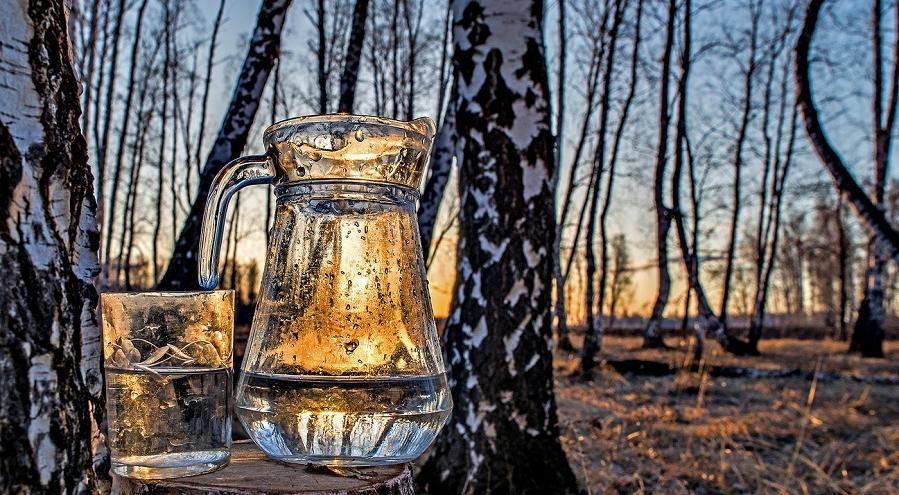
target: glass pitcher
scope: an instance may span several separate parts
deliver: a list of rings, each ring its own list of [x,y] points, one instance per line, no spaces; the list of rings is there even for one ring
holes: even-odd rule
[[[227,165],[214,180],[204,214],[199,256],[199,283],[207,289],[216,286],[221,237],[229,197],[245,185],[272,182],[276,187],[277,204],[259,297],[235,398],[235,409],[248,434],[267,455],[288,462],[311,462],[336,465],[375,465],[407,462],[419,456],[433,441],[449,415],[452,403],[430,302],[417,223],[416,202],[436,126],[429,117],[409,122],[349,115],[325,115],[291,119],[273,125],[264,132],[265,155],[238,158]]]

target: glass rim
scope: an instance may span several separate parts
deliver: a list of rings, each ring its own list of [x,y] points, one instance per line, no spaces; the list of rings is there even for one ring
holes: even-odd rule
[[[232,296],[236,291],[233,289],[215,289],[213,290],[201,290],[179,291],[126,291],[104,292],[100,294],[101,298],[108,296],[135,298],[136,297],[172,297],[195,296],[209,295],[226,294],[230,293]]]

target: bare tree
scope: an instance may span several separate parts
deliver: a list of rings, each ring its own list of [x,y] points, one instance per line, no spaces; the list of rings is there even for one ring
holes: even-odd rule
[[[873,194],[874,204],[881,213],[885,213],[885,190],[887,181],[893,130],[899,93],[899,38],[894,41],[893,65],[887,107],[883,108],[884,83],[883,78],[883,44],[881,23],[882,11],[882,1],[874,0],[872,14],[873,83],[872,92],[872,122],[874,175]],[[873,235],[869,236],[868,259],[865,288],[849,350],[859,351],[866,356],[878,357],[883,355],[882,344],[884,337],[884,324],[886,317],[884,298],[883,278],[887,259],[876,247]],[[895,13],[896,27],[899,28],[899,8]]]
[[[103,210],[105,198],[104,194],[106,178],[105,176],[110,129],[112,124],[112,118],[117,72],[118,53],[124,16],[126,11],[126,0],[119,0],[113,25],[111,61],[109,67],[109,80],[107,84],[107,89],[103,106],[104,110],[103,124],[99,144],[95,151],[97,155],[97,191],[98,215],[101,225],[103,224]]]
[[[391,117],[395,119],[399,118],[399,88],[400,84],[398,55],[399,53],[399,35],[398,22],[400,14],[400,4],[401,0],[393,0],[393,9],[390,21],[390,34],[391,40],[390,44],[391,70],[391,92],[392,98],[391,113]]]
[[[280,101],[279,96],[281,92],[280,85],[281,85],[280,70],[282,65],[280,53],[274,69],[272,85],[272,91],[271,114],[270,123],[273,124],[277,122],[277,109]],[[265,212],[265,230],[266,246],[271,245],[271,230],[273,217],[272,204],[272,199],[273,193],[271,184],[267,186]],[[255,297],[252,299],[255,301]]]
[[[162,289],[197,287],[197,251],[201,218],[209,188],[215,176],[227,162],[236,157],[244,148],[264,89],[275,60],[280,51],[281,31],[291,0],[263,0],[245,60],[236,84],[233,97],[226,113],[217,139],[209,153],[201,175],[197,194],[182,228],[166,272],[157,285]]]
[[[368,56],[368,62],[372,69],[372,87],[374,99],[374,111],[376,115],[386,115],[386,89],[385,85],[386,75],[381,74],[382,50],[384,49],[381,40],[382,35],[378,21],[380,8],[377,1],[369,18],[371,25],[369,29],[370,33],[368,44],[369,49]]]
[[[454,305],[444,336],[455,409],[419,479],[427,493],[576,493],[576,482],[561,447],[553,392],[551,343],[552,327],[551,287],[554,222],[552,211],[553,141],[549,105],[548,80],[542,46],[543,1],[535,0],[525,6],[503,1],[461,0],[454,2],[454,63],[458,71],[459,102],[456,108],[461,213],[457,288]]]
[[[439,84],[437,106],[434,116],[437,121],[443,121],[444,106],[446,94],[446,90],[449,84],[449,80],[453,77],[452,71],[447,71],[448,46],[450,27],[452,16],[451,8],[452,0],[447,0],[447,6],[443,25],[441,45],[441,54],[439,66]]]
[[[589,350],[593,351],[594,355],[588,355],[588,347],[584,345],[581,370],[588,373],[595,363],[595,355],[601,348],[603,329],[601,312],[605,310],[609,279],[609,253],[608,230],[607,222],[613,196],[616,171],[620,146],[632,103],[636,92],[642,18],[643,0],[637,0],[637,5],[633,47],[632,46],[630,78],[628,85],[629,89],[621,110],[608,163],[608,175],[604,197],[599,219],[601,250],[598,306],[601,316],[594,321],[599,325],[595,332],[595,344]],[[613,286],[617,292],[615,296],[615,303],[611,305],[608,315],[610,322],[614,317],[614,311],[621,294],[622,273],[617,273],[623,265],[616,265],[616,271],[614,275]],[[617,245],[617,250],[626,249],[626,243],[623,247]],[[624,266],[628,263],[624,252]]]
[[[340,83],[340,92],[338,108],[339,112],[352,113],[356,84],[365,36],[366,21],[368,13],[369,0],[355,0],[351,30],[344,58],[344,67]]]
[[[787,178],[793,161],[793,155],[795,144],[796,126],[796,107],[792,105],[792,112],[789,119],[789,136],[785,154],[781,159],[779,151],[776,152],[771,194],[772,204],[769,215],[774,215],[768,222],[772,233],[766,262],[763,257],[762,263],[765,267],[757,288],[754,303],[748,341],[749,347],[757,352],[759,342],[763,329],[768,293],[775,264],[778,259],[783,197]],[[799,298],[802,298],[802,282],[801,278],[802,260],[801,255],[794,270],[798,272],[799,281],[796,285]],[[779,125],[777,142],[781,141]],[[782,100],[786,101],[788,95],[784,94]],[[781,116],[785,113],[782,103]],[[786,85],[786,73],[782,84]],[[801,243],[801,237],[795,241]],[[796,250],[802,250],[800,245]],[[798,308],[802,307],[800,302]]]
[[[671,220],[671,211],[664,203],[664,184],[667,159],[667,148],[670,119],[669,110],[670,60],[673,47],[677,7],[676,0],[669,0],[666,27],[666,31],[661,66],[659,93],[659,136],[656,154],[653,200],[656,213],[656,235],[658,282],[657,293],[650,318],[645,329],[643,346],[649,348],[665,346],[660,330],[663,313],[668,301],[670,289],[670,276],[668,266],[668,236]]]
[[[781,264],[779,272],[786,309],[789,314],[805,315],[805,256],[806,252],[805,229],[805,212],[790,212],[783,225],[782,232],[783,242],[776,255]]]
[[[108,280],[109,276],[112,241],[117,204],[118,190],[121,177],[125,152],[124,148],[131,116],[131,109],[134,95],[143,21],[145,11],[149,0],[142,0],[139,7],[135,23],[135,28],[130,55],[130,66],[120,130],[116,155],[114,161],[113,173],[108,212],[108,218],[104,241],[103,272],[103,277]],[[124,230],[121,235],[124,237]]]
[[[773,143],[768,129],[771,111],[772,88],[777,60],[787,43],[787,39],[792,31],[797,4],[792,4],[786,14],[785,28],[774,38],[769,57],[761,122],[762,134],[764,138],[763,175],[759,193],[759,211],[756,233],[755,260],[755,272],[756,284],[748,340],[750,352],[757,353],[759,341],[762,333],[771,278],[777,258],[781,224],[781,214],[783,194],[786,181],[793,158],[796,127],[796,108],[788,94],[789,64],[790,60],[788,56],[784,66],[779,91],[779,108],[777,113]],[[782,154],[784,135],[784,124],[790,111],[786,151]],[[769,190],[768,181],[769,174],[771,177]]]
[[[325,0],[318,0],[316,5],[315,16],[313,20],[316,30],[318,43],[316,47],[317,62],[318,98],[318,114],[326,114],[328,110],[328,86],[329,74],[327,62],[327,43],[328,39],[326,27],[326,9]]]
[[[197,133],[197,141],[195,150],[195,158],[197,167],[200,167],[202,150],[207,116],[208,100],[211,83],[212,71],[214,63],[217,39],[222,20],[226,0],[220,0],[219,5],[215,19],[213,23],[212,31],[208,53],[203,93],[200,109],[200,121]]]
[[[86,142],[79,127],[80,108],[78,86],[70,58],[66,5],[61,1],[2,1],[3,22],[0,31],[2,85],[0,91],[0,274],[5,283],[0,296],[0,419],[3,454],[0,458],[0,493],[67,493],[100,492],[108,490],[108,458],[101,431],[104,408],[101,335],[96,315],[99,236],[92,174],[89,166]]]
[[[585,301],[586,311],[586,327],[581,357],[581,372],[587,375],[595,365],[595,357],[600,347],[601,325],[603,301],[596,308],[595,293],[596,264],[595,247],[595,233],[601,193],[602,172],[606,165],[606,136],[608,129],[608,117],[610,110],[612,83],[615,70],[615,56],[618,40],[618,34],[626,6],[622,4],[622,0],[615,0],[613,21],[608,34],[608,53],[605,59],[602,88],[600,99],[600,119],[597,136],[597,141],[593,161],[594,172],[597,178],[593,183],[586,236],[586,297]]]
[[[733,346],[720,321],[711,308],[700,280],[698,265],[698,253],[692,250],[687,235],[683,212],[680,205],[681,199],[681,183],[687,142],[687,114],[688,80],[692,58],[691,49],[692,34],[691,30],[692,8],[690,0],[684,0],[682,51],[679,64],[681,72],[678,82],[677,118],[674,144],[675,148],[673,170],[671,178],[672,196],[671,218],[673,220],[688,281],[688,287],[696,296],[698,315],[694,324],[695,336],[694,357],[699,359],[702,355],[704,336],[706,332],[711,331],[718,342],[726,349]],[[694,174],[689,174],[691,190],[696,188]],[[697,207],[693,212],[694,217],[700,214]]]
[[[172,2],[165,2],[166,26],[165,51],[168,62],[162,70],[169,70],[170,92],[165,92],[165,86],[163,98],[171,97],[172,114],[171,151],[171,159],[169,163],[169,171],[171,202],[171,240],[173,247],[176,242],[178,230],[178,205],[180,197],[177,186],[178,169],[177,146],[178,134],[177,130],[178,122],[178,109],[180,102],[178,95],[178,67],[179,63],[176,42],[181,3],[179,0]],[[160,150],[161,155],[165,153],[165,146],[161,145]]]
[[[556,146],[555,161],[555,168],[557,172],[561,170],[564,144],[564,128],[566,85],[566,69],[568,38],[566,22],[566,8],[567,0],[558,0],[558,12],[559,18],[558,23],[559,63],[557,69],[556,90],[555,123]]]
[[[554,307],[554,313],[556,320],[556,333],[558,337],[558,348],[571,352],[574,348],[569,339],[567,322],[568,316],[565,303],[565,291],[567,275],[576,252],[583,222],[591,200],[597,173],[597,168],[592,166],[586,195],[581,207],[571,251],[564,272],[561,267],[561,247],[569,212],[576,187],[581,166],[581,159],[591,131],[591,123],[596,100],[604,55],[610,9],[604,9],[597,33],[591,31],[586,34],[590,42],[590,61],[586,78],[585,108],[579,135],[569,167],[569,174],[553,245],[554,267],[554,280],[557,292]],[[561,176],[561,170],[557,169],[555,194],[557,203],[560,190],[558,183]],[[559,139],[557,146],[557,163],[564,143]],[[587,25],[593,25],[587,20]]]
[[[171,17],[169,2],[164,2],[164,20],[162,28],[163,60],[161,69],[162,81],[160,120],[160,137],[158,142],[156,166],[156,172],[155,220],[152,241],[153,284],[158,283],[160,279],[161,260],[159,248],[162,225],[162,212],[164,196],[164,167],[167,132],[167,123],[168,111],[171,56],[169,45],[171,27],[170,22]],[[175,203],[174,187],[172,187],[173,196],[171,202]]]
[[[404,21],[408,44],[404,70],[407,85],[405,111],[405,119],[410,120],[414,119],[415,109],[416,87],[416,77],[417,65],[421,48],[420,44],[421,28],[424,10],[424,0],[419,0],[415,8],[410,8],[410,0],[403,0]]]
[[[631,296],[633,288],[633,277],[631,271],[630,263],[631,263],[627,240],[624,234],[618,234],[611,240],[612,255],[609,270],[610,272],[607,303],[608,303],[607,314],[609,318],[608,328],[612,327],[618,315],[618,308],[620,303]]]
[[[819,118],[813,99],[809,77],[809,52],[823,0],[810,0],[806,12],[805,19],[796,44],[794,72],[796,83],[797,102],[809,140],[825,169],[830,173],[837,188],[854,210],[869,231],[869,242],[871,250],[899,261],[899,233],[890,224],[881,208],[864,191],[855,180],[836,151],[827,138]],[[882,356],[882,334],[868,334],[870,335],[860,347],[863,356]],[[873,316],[860,314],[857,321],[867,321]],[[892,117],[887,116],[888,127],[892,129]],[[881,118],[879,112],[874,118],[878,123]],[[868,304],[863,304],[860,311],[864,311]],[[896,83],[891,94],[896,95]]]
[[[837,323],[834,335],[834,339],[845,340],[847,335],[847,313],[849,298],[850,277],[849,260],[849,242],[846,223],[844,217],[844,207],[842,197],[838,197],[836,210],[834,213],[834,221],[838,239],[837,255],[839,270],[838,268],[839,288],[839,301],[837,311]]]
[[[101,98],[104,85],[106,71],[103,70],[103,65],[106,61],[108,53],[110,37],[108,32],[108,28],[111,8],[110,4],[112,0],[103,0],[101,5],[102,17],[102,22],[99,30],[101,45],[97,61],[98,61],[99,69],[94,90],[94,95],[91,100],[95,102],[93,106],[93,112],[91,130],[93,146],[93,150],[99,150],[101,141],[101,107]],[[88,91],[91,90],[90,84],[94,81],[88,80]],[[96,164],[98,174],[99,176],[99,164]],[[102,217],[101,213],[98,217]]]
[[[762,1],[752,0],[749,5],[750,23],[748,60],[744,73],[743,85],[744,89],[742,110],[734,150],[733,164],[734,176],[733,194],[732,199],[733,205],[728,245],[726,253],[726,261],[719,314],[721,320],[726,325],[728,317],[728,305],[730,298],[731,281],[733,275],[741,206],[743,200],[741,190],[741,175],[743,167],[743,151],[752,112],[752,104],[754,79],[758,64],[757,55],[759,23],[762,12]]]
[[[82,48],[87,51],[84,56],[87,64],[86,69],[80,74],[86,86],[83,92],[83,108],[81,129],[86,133],[91,127],[91,123],[90,119],[93,90],[92,85],[94,78],[94,71],[96,66],[97,52],[96,48],[99,31],[98,21],[100,17],[101,0],[92,0],[91,3],[89,18],[88,36],[84,46]]]
[[[121,270],[125,270],[125,285],[130,289],[130,256],[125,256],[127,246],[129,254],[133,248],[134,228],[133,218],[140,174],[145,155],[145,147],[147,134],[152,122],[153,110],[147,108],[147,104],[150,99],[150,82],[155,73],[156,61],[160,46],[157,39],[149,56],[145,56],[141,68],[139,82],[136,89],[138,94],[137,124],[131,146],[131,163],[124,204],[125,210],[121,216],[121,232],[119,242],[115,276],[111,278],[116,285],[120,282]],[[110,209],[110,226],[115,219]],[[123,140],[127,137],[123,134],[119,138]]]

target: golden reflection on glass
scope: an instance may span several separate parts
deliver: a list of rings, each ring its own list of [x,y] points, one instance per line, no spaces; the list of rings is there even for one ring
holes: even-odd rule
[[[434,123],[428,118],[407,122],[371,117],[335,115],[297,118],[273,125],[265,132],[266,156],[235,159],[215,180],[205,212],[200,257],[200,281],[209,286],[216,282],[218,246],[227,198],[244,185],[272,180],[278,199],[264,275],[235,401],[238,413],[252,439],[269,455],[287,461],[355,465],[399,463],[414,459],[428,447],[444,423],[452,406],[430,303],[417,224],[416,203],[434,132]]]
[[[101,294],[105,368],[107,387],[108,437],[112,457],[112,469],[115,474],[144,479],[168,478],[197,474],[216,469],[228,463],[231,440],[231,396],[233,309],[233,291],[170,293],[161,292]]]

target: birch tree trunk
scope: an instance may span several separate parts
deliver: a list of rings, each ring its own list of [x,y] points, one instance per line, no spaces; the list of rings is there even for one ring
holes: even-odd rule
[[[684,163],[684,156],[687,143],[687,116],[688,82],[692,58],[691,47],[692,33],[691,29],[692,7],[690,0],[684,0],[682,50],[680,60],[681,75],[678,80],[677,118],[674,145],[674,162],[671,180],[672,186],[672,199],[671,216],[674,222],[683,262],[688,281],[688,290],[696,294],[698,314],[694,324],[695,339],[694,358],[698,360],[702,357],[704,336],[710,330],[714,337],[725,349],[729,349],[734,343],[727,335],[719,319],[710,306],[699,277],[698,253],[691,249],[686,230],[683,212],[681,208],[681,182]],[[689,174],[691,190],[696,190],[693,173]],[[701,214],[696,207],[692,213],[697,217]]]
[[[601,249],[598,303],[600,318],[597,319],[595,332],[588,326],[588,332],[592,332],[593,345],[588,348],[586,339],[582,350],[581,369],[585,374],[591,371],[596,363],[595,359],[602,346],[602,338],[605,330],[602,324],[602,313],[605,309],[606,303],[607,286],[609,282],[609,247],[607,225],[614,189],[616,169],[620,146],[632,103],[634,99],[638,80],[637,70],[639,62],[639,52],[643,11],[643,0],[637,0],[636,17],[634,32],[634,39],[631,58],[629,89],[621,110],[608,163],[608,176],[602,208],[599,217],[600,241]],[[610,323],[614,318],[615,304],[613,303],[606,314]]]
[[[585,374],[589,373],[594,364],[594,359],[600,348],[600,340],[602,319],[603,303],[595,304],[596,259],[594,242],[600,203],[602,177],[606,164],[606,136],[608,129],[608,117],[610,108],[612,84],[615,67],[615,56],[618,40],[618,34],[626,5],[622,6],[622,0],[616,0],[614,6],[614,19],[609,33],[608,48],[603,75],[602,92],[600,98],[600,118],[596,148],[593,161],[594,173],[598,179],[594,181],[590,203],[588,225],[585,239],[586,243],[586,327],[582,349],[581,371]]]
[[[103,125],[99,145],[95,149],[98,174],[96,195],[98,204],[98,218],[102,226],[103,209],[105,198],[105,186],[106,180],[105,176],[110,129],[112,124],[112,116],[116,84],[118,55],[123,21],[127,7],[125,0],[119,0],[112,35],[112,58],[109,68],[109,79],[106,89],[105,101],[103,105],[104,112]],[[99,96],[96,103],[100,104]],[[103,89],[101,84],[98,91]],[[101,58],[101,63],[105,61]]]
[[[761,13],[761,3],[756,7],[750,6],[751,19],[749,57],[746,73],[744,75],[744,99],[740,123],[734,149],[733,167],[734,171],[734,179],[732,200],[733,206],[728,244],[726,255],[726,261],[719,315],[722,323],[727,325],[731,283],[733,274],[742,200],[741,185],[741,177],[743,166],[743,150],[747,135],[752,111],[752,101],[754,77],[757,66],[756,55],[758,39],[758,26]]]
[[[653,201],[656,213],[657,257],[658,283],[656,299],[644,335],[643,347],[666,347],[660,332],[664,309],[668,301],[670,289],[670,276],[668,266],[668,234],[671,222],[671,211],[664,203],[664,184],[667,159],[667,147],[670,117],[669,112],[670,59],[673,46],[677,7],[675,0],[669,0],[665,40],[660,78],[659,101],[659,136],[656,154]]]
[[[883,88],[882,59],[883,43],[881,29],[881,0],[874,0],[872,12],[872,43],[874,68],[872,110],[874,177],[873,192],[875,205],[881,213],[885,213],[885,193],[892,138],[892,131],[895,120],[899,83],[899,39],[894,44],[894,57],[889,100],[886,111],[886,121],[882,123],[883,117]],[[865,288],[850,346],[851,351],[860,351],[865,357],[883,357],[884,324],[886,319],[883,281],[887,261],[881,252],[877,250],[873,236],[869,236],[868,259]],[[896,25],[899,26],[899,9],[896,13]]]
[[[459,150],[460,212],[459,270],[454,305],[444,336],[455,409],[419,479],[424,492],[435,494],[516,493],[576,493],[576,482],[560,444],[552,375],[552,246],[554,231],[552,178],[554,165],[547,76],[542,41],[543,1],[533,0],[526,6],[513,1],[460,0],[454,1],[454,63],[459,74],[456,122]]]
[[[344,67],[340,82],[340,93],[338,107],[338,112],[352,113],[353,109],[358,72],[364,43],[369,0],[356,0],[354,8],[350,37],[347,46],[344,59]]]
[[[456,154],[456,125],[455,118],[458,93],[458,89],[455,82],[453,82],[450,98],[438,134],[436,142],[431,153],[429,164],[429,175],[419,201],[418,220],[422,246],[426,263],[429,263],[430,247],[433,236],[436,219],[452,167],[452,161]]]
[[[565,302],[565,291],[567,276],[573,259],[576,254],[584,218],[592,199],[592,192],[597,176],[596,168],[592,167],[586,194],[580,211],[570,254],[564,272],[562,268],[561,245],[574,192],[577,184],[582,155],[588,140],[594,107],[605,50],[606,34],[608,27],[609,9],[605,9],[599,27],[599,34],[592,38],[590,63],[586,79],[585,109],[579,135],[570,165],[567,184],[561,206],[553,247],[554,265],[553,275],[557,293],[554,305],[554,315],[556,319],[556,332],[559,349],[570,352],[575,350],[570,340],[567,322],[567,308]],[[563,141],[561,133],[564,127],[559,127],[558,142],[556,152],[556,165],[560,164]],[[559,204],[561,169],[557,168],[555,181],[555,204]],[[560,0],[560,16],[564,8],[565,0]],[[563,28],[560,19],[560,30]],[[560,88],[564,85],[560,80]]]
[[[209,48],[207,56],[204,86],[203,94],[200,107],[200,120],[197,135],[198,136],[195,151],[195,161],[198,167],[200,167],[202,150],[206,124],[208,101],[211,83],[211,79],[214,62],[217,39],[221,24],[226,0],[220,0],[219,6],[217,12],[213,25]],[[203,173],[199,169],[198,172]]]
[[[0,1],[0,169],[0,278],[5,281],[0,294],[0,370],[0,493],[88,493],[102,491],[107,485],[108,458],[100,428],[104,407],[100,336],[96,313],[97,293],[92,282],[99,272],[99,237],[92,175],[88,162],[86,142],[79,127],[80,109],[78,85],[71,65],[66,13],[63,1]]]
[[[809,64],[809,52],[823,0],[810,0],[806,12],[806,16],[794,51],[795,55],[794,74],[796,82],[796,92],[797,104],[801,113],[804,126],[810,142],[824,167],[830,174],[837,188],[869,231],[870,241],[874,249],[886,258],[888,256],[899,263],[899,233],[891,225],[884,214],[857,183],[839,155],[828,140],[817,113],[811,90]]]
[[[197,271],[197,252],[201,220],[208,192],[213,179],[225,164],[238,156],[244,149],[265,86],[276,59],[280,52],[281,32],[291,0],[263,0],[257,19],[257,23],[230,103],[217,138],[207,158],[201,175],[197,194],[182,228],[166,272],[158,283],[158,288],[164,290],[198,288]]]
[[[135,88],[142,27],[144,14],[149,0],[142,0],[139,7],[135,24],[134,38],[131,45],[129,75],[120,131],[118,139],[117,150],[114,160],[113,174],[109,201],[107,225],[103,245],[104,252],[103,261],[103,277],[108,284],[110,280],[111,249],[113,236],[114,224],[116,217],[118,191],[121,178],[128,129],[131,116],[131,109]],[[126,235],[122,232],[122,238]]]

